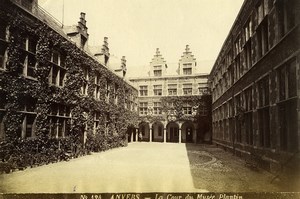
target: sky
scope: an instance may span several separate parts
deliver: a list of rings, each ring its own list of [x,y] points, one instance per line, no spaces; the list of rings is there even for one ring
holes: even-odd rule
[[[197,61],[198,71],[202,73],[209,73],[242,5],[243,0],[39,0],[39,4],[51,14],[65,25],[74,25],[79,21],[80,13],[85,11],[89,36],[88,45],[102,45],[104,36],[108,37],[110,53],[119,58],[126,55],[127,63],[127,74],[130,76],[138,76],[138,74],[147,70],[157,48],[159,48],[161,53],[169,65],[175,67],[184,51],[186,45],[188,44]]]

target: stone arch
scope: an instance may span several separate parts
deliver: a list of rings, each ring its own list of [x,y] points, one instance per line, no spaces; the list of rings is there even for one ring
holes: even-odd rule
[[[163,142],[164,140],[164,126],[162,122],[157,121],[153,123],[152,126],[152,141],[155,142]]]
[[[192,143],[195,142],[195,139],[194,139],[196,135],[195,134],[195,128],[192,122],[191,121],[187,121],[183,123],[181,128],[182,136],[182,142],[188,143]]]
[[[132,125],[129,125],[127,128],[126,134],[127,136],[128,143],[134,141],[135,141],[136,137],[135,136],[136,132],[136,128]]]
[[[139,125],[139,130],[138,132],[142,134],[142,141],[149,141],[150,139],[150,127],[149,123],[145,122],[141,122]]]
[[[166,127],[167,133],[167,142],[170,142],[179,143],[179,125],[175,122],[169,122]]]

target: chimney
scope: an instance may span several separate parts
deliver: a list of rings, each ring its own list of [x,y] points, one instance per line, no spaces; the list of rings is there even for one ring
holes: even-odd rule
[[[77,23],[80,23],[85,26],[86,26],[86,22],[85,17],[86,14],[83,12],[81,12],[80,15],[80,21]],[[80,24],[79,25],[80,27]]]
[[[159,48],[156,48],[156,56],[159,56],[160,54]]]
[[[126,64],[126,60],[125,56],[122,56],[121,62],[121,66],[123,73],[123,79],[125,77],[127,70]]]
[[[190,51],[189,44],[188,46],[187,44],[185,49],[186,53],[189,53]]]
[[[108,44],[108,37],[104,37],[104,42],[102,46],[101,53],[103,57],[104,55],[104,60],[103,60],[106,66],[108,64],[109,58],[110,56]]]

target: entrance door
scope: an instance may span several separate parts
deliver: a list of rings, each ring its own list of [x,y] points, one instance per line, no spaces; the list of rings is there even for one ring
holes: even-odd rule
[[[177,127],[170,127],[170,142],[179,142],[178,129]]]
[[[186,142],[190,143],[193,142],[193,137],[192,128],[191,127],[187,127],[186,130]]]

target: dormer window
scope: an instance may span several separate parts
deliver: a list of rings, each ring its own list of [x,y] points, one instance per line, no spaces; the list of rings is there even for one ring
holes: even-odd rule
[[[186,63],[188,64],[183,64],[183,74],[186,75],[191,75],[192,73],[192,63]]]
[[[153,70],[154,76],[160,77],[158,76],[162,76],[162,66],[161,65],[158,65],[153,67],[155,69]]]

